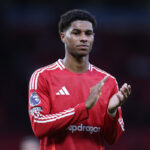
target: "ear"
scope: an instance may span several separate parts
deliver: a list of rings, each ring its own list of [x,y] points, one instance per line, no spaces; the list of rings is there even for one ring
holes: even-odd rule
[[[60,37],[62,42],[65,43],[65,32],[60,32]]]

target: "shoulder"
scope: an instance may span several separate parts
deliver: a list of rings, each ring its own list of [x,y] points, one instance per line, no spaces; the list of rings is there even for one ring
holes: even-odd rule
[[[92,66],[92,71],[96,73],[94,74],[98,74],[97,75],[102,77],[103,78],[106,76],[110,77],[109,78],[108,80],[109,82],[108,81],[109,85],[110,85],[114,87],[117,87],[118,90],[118,84],[116,78],[109,73],[108,73],[105,71],[93,65]]]
[[[30,80],[30,87],[34,88],[35,84],[37,89],[37,83],[40,82],[44,82],[44,80],[48,77],[46,76],[50,76],[50,72],[53,70],[57,69],[57,62],[54,62],[54,63],[40,68],[36,69],[32,74]]]
[[[116,80],[114,76],[113,76],[109,73],[93,65],[91,65],[92,67],[92,71],[98,74],[99,75],[105,76],[109,76],[111,79]]]
[[[31,77],[37,76],[41,75],[39,76],[45,76],[48,72],[48,74],[54,71],[62,70],[62,68],[59,64],[58,61],[55,62],[49,65],[36,69],[33,73]]]

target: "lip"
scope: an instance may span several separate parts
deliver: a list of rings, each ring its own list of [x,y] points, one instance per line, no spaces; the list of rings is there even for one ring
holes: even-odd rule
[[[77,47],[82,49],[86,49],[90,46],[86,45],[77,45]]]

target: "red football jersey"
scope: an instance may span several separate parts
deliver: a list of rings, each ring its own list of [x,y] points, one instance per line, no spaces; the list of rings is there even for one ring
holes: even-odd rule
[[[118,90],[117,84],[115,78],[98,68],[93,65],[89,64],[89,68],[86,72],[82,73],[75,73],[70,71],[62,64],[60,59],[53,64],[39,69],[35,71],[31,77],[29,85],[29,114],[33,131],[36,136],[40,139],[40,150],[104,150],[104,139],[111,144],[117,141],[120,136],[124,130],[124,125],[121,112],[121,108],[118,109],[117,114],[115,118],[111,118],[107,113],[107,108],[109,100]],[[85,107],[85,103],[90,93],[91,88],[96,85],[99,81],[103,79],[107,74],[110,77],[106,81],[99,98],[96,104],[91,109],[87,111]]]

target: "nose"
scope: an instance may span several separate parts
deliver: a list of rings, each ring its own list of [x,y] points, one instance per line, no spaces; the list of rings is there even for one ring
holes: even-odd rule
[[[80,42],[83,42],[84,43],[88,41],[87,39],[87,35],[86,37],[85,33],[82,33],[80,38]]]

